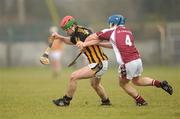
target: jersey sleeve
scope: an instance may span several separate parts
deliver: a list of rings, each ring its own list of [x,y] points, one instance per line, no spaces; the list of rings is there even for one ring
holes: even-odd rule
[[[70,41],[74,44],[76,44],[76,35],[74,34],[70,37]]]
[[[110,40],[111,35],[113,31],[113,30],[108,29],[104,29],[104,30],[97,32],[96,33],[96,34],[100,40]]]

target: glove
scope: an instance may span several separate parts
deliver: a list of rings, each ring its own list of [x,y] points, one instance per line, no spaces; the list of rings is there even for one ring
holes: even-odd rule
[[[44,53],[40,58],[40,62],[44,65],[46,65],[50,64],[49,57],[48,59],[48,54]]]

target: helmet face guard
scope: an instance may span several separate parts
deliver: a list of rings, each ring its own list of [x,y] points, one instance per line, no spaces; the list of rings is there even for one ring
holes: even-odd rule
[[[126,18],[121,15],[113,15],[109,17],[108,22],[111,28],[113,25],[125,25],[125,23],[127,19],[128,18]]]

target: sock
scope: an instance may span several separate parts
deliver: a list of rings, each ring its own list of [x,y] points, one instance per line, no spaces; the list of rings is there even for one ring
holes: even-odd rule
[[[159,88],[160,86],[161,88],[161,82],[157,80],[153,80],[152,82],[152,86],[155,86]]]
[[[143,97],[139,95],[135,97],[136,102],[140,103],[144,103],[145,101]]]

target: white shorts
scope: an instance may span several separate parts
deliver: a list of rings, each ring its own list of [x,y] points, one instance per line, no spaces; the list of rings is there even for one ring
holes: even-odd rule
[[[134,77],[141,76],[141,74],[143,71],[142,61],[139,57],[139,59],[134,60],[123,65],[119,66],[119,73],[121,73],[121,77],[125,77],[130,80],[132,80]]]
[[[49,57],[51,61],[55,60],[59,60],[59,62],[62,54],[61,51],[51,51],[49,55]]]
[[[95,77],[99,78],[107,71],[108,67],[108,62],[109,61],[105,60],[99,63],[92,63],[88,65],[94,72],[95,73]]]

